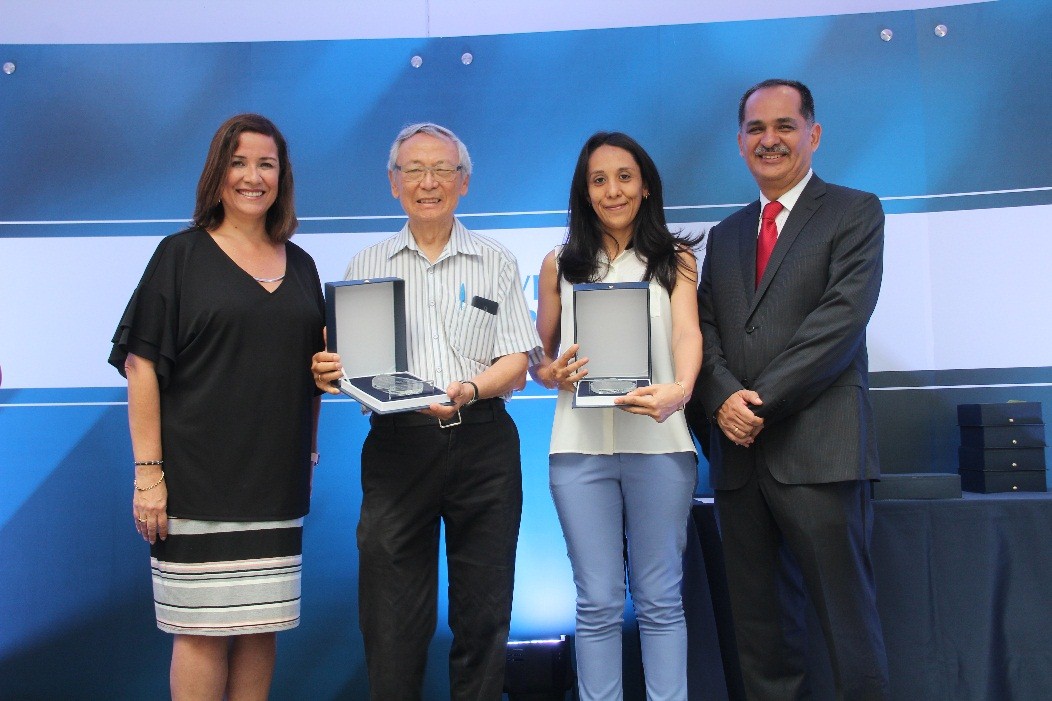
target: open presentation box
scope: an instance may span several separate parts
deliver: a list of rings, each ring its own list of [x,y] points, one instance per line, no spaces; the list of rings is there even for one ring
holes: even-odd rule
[[[587,377],[577,383],[573,407],[613,407],[615,399],[641,387],[649,386],[652,381],[652,370],[649,284],[645,282],[606,283],[577,284],[573,286],[574,340],[579,346],[578,355],[590,359],[585,367],[588,371]]]
[[[325,283],[325,294],[328,350],[339,354],[343,365],[344,377],[338,381],[339,390],[373,411],[382,414],[422,409],[436,403],[449,404],[448,396],[430,382],[408,372],[405,294],[405,282],[399,278],[377,278]]]

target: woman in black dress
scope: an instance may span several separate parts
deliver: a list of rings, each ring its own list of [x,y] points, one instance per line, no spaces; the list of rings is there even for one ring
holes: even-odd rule
[[[309,369],[311,355],[321,349],[324,306],[317,270],[310,256],[289,240],[296,227],[292,171],[284,138],[268,119],[247,113],[227,120],[214,136],[198,186],[192,227],[160,241],[114,335],[110,361],[128,380],[129,421],[135,465],[132,511],[139,534],[150,543],[157,627],[174,634],[170,681],[173,699],[266,699],[273,672],[277,633],[299,623],[302,519],[308,510],[311,474],[316,459],[316,432],[319,401]]]

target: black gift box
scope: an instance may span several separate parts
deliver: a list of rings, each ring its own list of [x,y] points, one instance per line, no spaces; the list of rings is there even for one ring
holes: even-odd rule
[[[884,473],[879,481],[872,482],[872,499],[931,499],[960,498],[962,494],[960,475],[951,473],[918,473],[890,474]]]
[[[965,447],[960,447],[958,451],[960,469],[967,470],[1009,471],[1030,470],[1046,470],[1045,448],[996,449],[988,449]]]
[[[960,472],[962,486],[965,491],[984,493],[1018,492],[1046,492],[1046,472],[1042,470],[1008,471],[975,470],[963,469]]]
[[[1042,413],[1042,406],[1040,402],[1002,402],[1004,403],[960,404],[957,408],[959,426],[1001,426],[1021,424],[1043,424]]]
[[[1044,447],[1044,424],[1019,424],[1004,426],[960,426],[961,445],[966,447],[979,448],[1029,448]]]
[[[961,435],[961,445],[958,454],[962,487],[968,491],[986,493],[1020,491],[1045,492],[1046,488],[1044,425],[1042,419],[1042,408],[1040,402],[1006,402],[1001,403],[967,404],[958,405],[958,419]]]

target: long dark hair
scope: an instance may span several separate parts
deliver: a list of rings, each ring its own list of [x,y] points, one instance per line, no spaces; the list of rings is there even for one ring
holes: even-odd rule
[[[257,133],[272,138],[277,146],[279,164],[279,181],[277,198],[266,214],[265,226],[268,237],[276,243],[287,241],[293,234],[298,225],[294,207],[294,184],[291,164],[289,160],[286,140],[276,126],[267,118],[257,114],[240,114],[232,117],[221,125],[212,139],[197,189],[193,223],[203,229],[214,229],[223,222],[225,213],[220,198],[221,188],[243,132]]]
[[[678,257],[679,252],[697,245],[704,235],[694,239],[682,237],[670,231],[665,220],[661,179],[656,166],[647,152],[632,137],[620,132],[597,132],[588,139],[582,148],[572,178],[570,190],[567,239],[558,257],[559,273],[572,284],[594,282],[602,277],[598,254],[603,248],[603,237],[608,236],[594,211],[589,194],[588,179],[588,163],[593,152],[604,145],[620,148],[631,154],[640,169],[643,184],[649,195],[641,201],[634,227],[631,244],[636,253],[646,262],[645,281],[655,280],[671,294],[675,285],[678,270],[687,270]]]

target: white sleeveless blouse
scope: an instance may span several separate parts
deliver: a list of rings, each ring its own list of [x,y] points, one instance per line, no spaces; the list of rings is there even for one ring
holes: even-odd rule
[[[572,408],[572,394],[561,390],[558,395],[549,453],[575,453],[595,455],[608,455],[620,453],[658,454],[695,451],[682,410],[678,411],[660,424],[647,416],[632,414],[617,408]],[[671,383],[675,381],[671,343],[672,323],[670,296],[665,288],[652,280],[649,284],[651,323],[651,351],[654,383]],[[629,248],[610,263],[600,282],[640,282],[645,272],[645,262]],[[563,350],[573,343],[573,288],[560,274],[559,279],[561,303],[561,346]],[[601,252],[601,262],[606,260]]]

